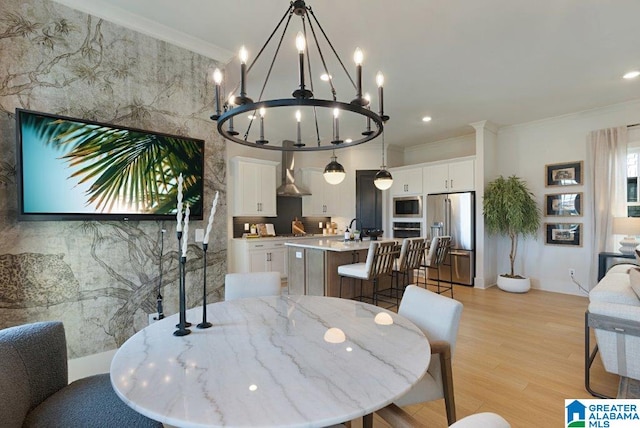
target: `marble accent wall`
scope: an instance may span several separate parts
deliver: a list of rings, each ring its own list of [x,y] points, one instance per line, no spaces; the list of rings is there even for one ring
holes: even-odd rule
[[[211,59],[47,0],[2,0],[0,17],[0,328],[42,320],[61,320],[65,323],[70,359],[115,348],[148,323],[148,313],[156,312],[156,298],[159,288],[164,299],[164,313],[171,314],[178,310],[177,242],[174,222],[146,221],[135,222],[99,221],[17,222],[15,112],[17,107],[197,138],[205,140],[205,222],[191,222],[187,266],[187,303],[189,307],[197,306],[202,300],[203,253],[201,245],[194,242],[194,229],[205,227],[214,193],[220,190],[220,199],[207,255],[208,301],[220,300],[226,265],[226,194],[224,146],[211,120],[213,85],[208,79],[217,64]]]

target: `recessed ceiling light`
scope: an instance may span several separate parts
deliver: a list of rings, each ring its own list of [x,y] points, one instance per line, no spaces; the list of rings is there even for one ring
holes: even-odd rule
[[[640,71],[636,70],[632,71],[631,71],[623,75],[623,78],[626,79],[633,79],[639,76],[640,76]]]
[[[257,119],[257,116],[250,114],[252,115],[248,115],[248,119],[252,120]]]
[[[350,138],[347,138],[345,141],[345,143],[350,143],[354,141]]]
[[[332,76],[325,73],[320,76],[321,81],[322,80],[325,81],[329,81],[332,77]]]
[[[422,121],[425,122],[429,122],[433,119],[429,116],[426,116],[422,118]]]

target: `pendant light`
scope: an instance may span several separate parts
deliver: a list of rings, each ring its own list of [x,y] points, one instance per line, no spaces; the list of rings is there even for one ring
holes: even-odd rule
[[[385,190],[390,188],[392,186],[393,180],[391,173],[386,169],[385,161],[384,142],[384,132],[382,132],[382,163],[381,168],[376,174],[374,179],[374,183],[375,187],[381,190]]]
[[[330,163],[326,165],[323,175],[326,182],[333,185],[337,185],[343,181],[346,175],[344,168],[341,164],[337,162],[337,158],[334,150]]]

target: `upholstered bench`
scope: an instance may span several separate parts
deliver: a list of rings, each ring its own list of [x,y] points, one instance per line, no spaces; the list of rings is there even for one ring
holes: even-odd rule
[[[162,424],[147,418],[127,406],[115,393],[111,385],[109,374],[101,374],[84,378],[68,384],[67,357],[66,339],[63,324],[59,322],[40,322],[0,330],[0,413],[1,417],[0,426],[8,428],[30,427],[63,428],[84,428],[147,427],[162,428]]]

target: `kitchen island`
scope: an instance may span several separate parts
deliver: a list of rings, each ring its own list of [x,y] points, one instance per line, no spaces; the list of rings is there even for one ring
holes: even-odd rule
[[[340,297],[340,277],[337,272],[338,266],[366,261],[370,241],[341,241],[326,239],[307,240],[297,242],[286,242],[288,263],[287,264],[289,294]],[[342,297],[349,298],[359,294],[359,281],[346,277],[343,281],[343,288]],[[390,285],[390,276],[379,279],[379,288],[385,288]],[[364,295],[372,293],[372,282],[364,281]]]
[[[299,242],[306,241],[315,242],[320,238],[328,240],[341,240],[342,238],[337,235],[319,235],[315,236],[311,235],[304,235],[300,236],[283,236],[263,237],[241,238],[234,238],[230,240],[230,245],[229,272],[255,272],[276,271],[280,272],[282,280],[286,280],[287,276],[287,253],[285,245],[286,242]]]

